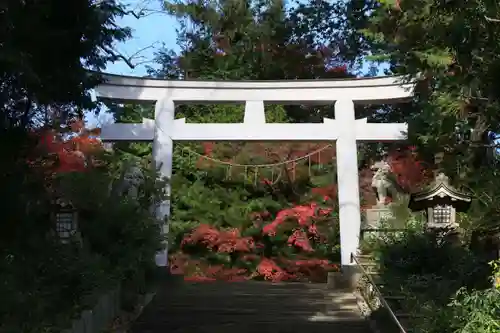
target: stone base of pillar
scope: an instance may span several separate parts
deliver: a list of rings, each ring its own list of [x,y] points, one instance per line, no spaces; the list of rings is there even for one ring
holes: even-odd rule
[[[362,275],[361,271],[359,267],[355,265],[344,265],[339,272],[329,272],[327,279],[327,285],[328,289],[337,290],[348,290],[352,291],[357,288]]]

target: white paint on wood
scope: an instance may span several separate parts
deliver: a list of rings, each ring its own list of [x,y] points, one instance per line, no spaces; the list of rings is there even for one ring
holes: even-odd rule
[[[335,105],[335,121],[342,125],[338,127],[340,131],[336,146],[337,181],[339,206],[340,236],[341,248],[341,260],[342,264],[351,262],[351,254],[356,252],[358,248],[361,223],[359,188],[359,180],[357,154],[356,132],[352,130],[356,125],[354,107],[354,103],[350,100],[338,100]]]
[[[148,101],[155,102],[161,99],[170,99],[184,104],[189,103],[244,103],[248,101],[265,101],[265,103],[284,104],[328,104],[339,99],[351,100],[359,102],[368,102],[378,101],[382,103],[408,99],[413,95],[413,82],[406,83],[405,77],[381,77],[357,79],[329,80],[301,80],[279,81],[205,81],[183,80],[160,80],[112,75],[106,74],[104,78],[105,82],[96,88],[97,97],[101,99],[109,99],[127,101]]]
[[[155,168],[159,172],[159,176],[163,179],[167,180],[167,184],[165,190],[166,199],[158,203],[156,211],[156,216],[160,224],[161,232],[162,236],[167,237],[169,228],[171,186],[169,181],[172,175],[173,141],[170,134],[174,125],[175,109],[175,105],[173,101],[169,99],[161,99],[156,102],[155,109],[155,128],[154,133],[153,156]],[[168,266],[168,242],[166,238],[164,250],[157,254],[155,263],[159,266]],[[146,123],[150,123],[148,120]]]
[[[320,140],[329,141],[337,140],[340,132],[339,128],[344,126],[332,119],[325,118],[323,123],[314,124],[262,123],[262,117],[250,116],[245,118],[245,122],[240,124],[205,124],[185,123],[185,118],[175,120],[170,130],[170,137],[175,141],[296,141],[316,141]],[[102,141],[152,141],[154,137],[154,121],[145,119],[146,123],[138,124],[111,124],[103,126],[101,137]],[[357,141],[388,141],[405,139],[407,128],[407,124],[367,124],[365,119],[358,119],[351,131],[355,132]]]
[[[114,124],[103,127],[101,136],[104,141],[154,141],[153,156],[162,177],[170,178],[172,173],[172,161],[173,141],[337,141],[336,146],[337,179],[338,183],[342,265],[352,265],[350,255],[358,250],[361,223],[357,153],[357,141],[382,141],[405,140],[407,129],[407,124],[382,124],[368,123],[366,118],[355,120],[354,102],[381,101],[379,102],[397,101],[411,97],[413,90],[413,84],[401,84],[401,77],[394,77],[348,80],[326,81],[243,81],[239,82],[193,81],[167,81],[114,76],[107,76],[108,81],[97,88],[99,97],[122,100],[156,101],[155,120],[144,119],[142,124]],[[198,124],[186,123],[185,118],[174,120],[175,103],[204,102],[228,102],[245,103],[244,122],[239,124]],[[264,103],[317,103],[328,104],[335,101],[335,119],[325,118],[323,123],[315,124],[269,124],[265,122]],[[170,215],[170,201],[166,200],[158,205],[157,214],[159,220],[164,221]],[[167,265],[167,250],[157,256],[157,264],[161,266]],[[168,224],[164,224],[163,234],[168,234]],[[166,190],[170,195],[170,186]]]
[[[245,106],[244,120],[244,124],[249,125],[261,125],[266,123],[264,104],[264,101],[246,101]]]

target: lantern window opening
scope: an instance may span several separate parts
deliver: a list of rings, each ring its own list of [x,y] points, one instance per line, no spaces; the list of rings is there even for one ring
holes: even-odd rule
[[[451,223],[452,223],[452,207],[449,205],[437,205],[433,207],[431,212],[432,216],[432,222],[439,225],[447,225]]]
[[[69,211],[64,212],[60,212],[56,213],[56,231],[60,238],[66,239],[71,237],[76,231],[76,223],[74,213]]]
[[[63,243],[67,243],[70,238],[76,235],[78,230],[78,226],[77,222],[78,216],[76,211],[71,203],[59,197],[55,202],[54,208],[54,212],[53,216],[55,225],[55,231],[57,236]]]

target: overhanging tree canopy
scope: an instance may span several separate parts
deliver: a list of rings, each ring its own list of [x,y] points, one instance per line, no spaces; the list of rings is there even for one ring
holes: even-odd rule
[[[63,120],[69,116],[83,113],[82,108],[91,108],[89,89],[97,82],[97,78],[88,74],[87,70],[102,70],[108,61],[115,61],[120,57],[113,51],[114,43],[130,36],[130,29],[119,27],[116,23],[116,18],[125,14],[125,8],[114,0],[99,1],[89,0],[61,1],[24,1],[8,0],[0,5],[0,104],[3,110],[0,122],[3,126],[27,126],[36,123],[40,124],[55,119]]]
[[[370,18],[370,24],[365,32],[370,42],[377,59],[390,62],[392,73],[410,74],[419,77],[420,83],[415,105],[410,118],[414,136],[421,149],[444,153],[453,159],[445,158],[442,166],[456,173],[458,167],[463,177],[492,162],[490,152],[485,146],[491,145],[494,133],[500,133],[500,88],[497,78],[500,73],[500,24],[491,18],[500,16],[500,7],[497,1],[436,1],[432,0],[402,1],[380,1]]]

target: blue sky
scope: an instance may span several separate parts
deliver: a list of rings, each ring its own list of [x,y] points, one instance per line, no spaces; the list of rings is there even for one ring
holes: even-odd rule
[[[163,13],[155,13],[138,19],[130,15],[124,17],[116,22],[121,26],[126,26],[132,28],[132,38],[127,40],[116,47],[122,54],[128,57],[135,54],[138,50],[147,49],[140,53],[140,59],[136,59],[135,63],[144,63],[132,69],[125,62],[121,61],[108,65],[105,72],[123,75],[142,76],[146,74],[146,65],[155,67],[152,61],[156,50],[164,45],[168,48],[173,49],[178,49],[176,42],[177,35],[176,30],[179,26],[175,18]],[[98,127],[111,121],[111,116],[102,110],[97,117],[93,114],[89,114],[85,117],[89,127]],[[139,3],[148,3],[148,8],[154,10],[160,11],[161,7],[160,0],[126,0],[131,9]],[[379,74],[381,76],[382,70]]]
[[[176,40],[176,29],[178,26],[176,19],[165,14],[157,13],[138,19],[130,15],[120,19],[117,23],[121,26],[127,26],[131,28],[133,34],[131,39],[117,45],[117,49],[125,56],[130,56],[134,54],[138,51],[153,45],[153,46],[140,53],[141,58],[135,62],[151,61],[154,57],[155,50],[165,45],[169,48],[177,49]],[[113,64],[109,64],[105,72],[124,75],[142,76],[146,74],[146,65],[153,66],[153,63],[146,63],[138,66],[132,70],[124,61],[120,61]],[[110,116],[102,111],[97,117],[92,114],[88,114],[86,119],[90,127],[98,126],[102,124],[110,121]],[[156,0],[151,0],[148,8],[155,10],[160,10],[160,1]],[[141,0],[127,0],[130,4],[131,8]]]
[[[125,42],[116,47],[124,55],[130,56],[138,51],[150,46],[152,47],[140,53],[142,58],[138,61],[147,60],[152,60],[154,57],[154,50],[160,48],[163,44],[170,48],[176,48],[176,29],[178,26],[176,19],[165,14],[157,13],[138,19],[130,15],[125,17],[117,22],[121,26],[127,26],[133,29],[133,37]],[[125,75],[135,75],[140,76],[146,74],[145,69],[145,65],[140,65],[132,69],[122,61],[108,65],[107,72]],[[160,5],[160,1],[156,0],[152,0],[147,7],[157,11],[161,10]],[[128,0],[131,4],[141,2],[137,0]],[[152,65],[150,62],[148,65]]]

